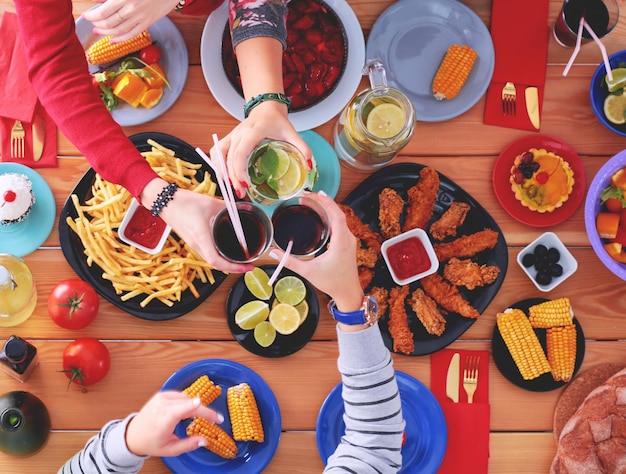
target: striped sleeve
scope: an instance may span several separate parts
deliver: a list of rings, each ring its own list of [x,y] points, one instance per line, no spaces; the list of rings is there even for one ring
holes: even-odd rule
[[[128,423],[135,415],[134,413],[123,420],[115,420],[106,424],[99,433],[88,440],[84,448],[70,459],[58,472],[58,474],[86,474],[114,472],[124,474],[139,473],[146,457],[135,455],[128,450],[125,443],[125,434]]]
[[[339,354],[338,366],[342,376],[342,396],[344,400],[346,432],[335,452],[328,460],[325,473],[342,473],[351,472],[360,474],[373,473],[396,473],[401,467],[401,446],[405,423],[402,416],[400,397],[390,354],[384,345],[378,326],[375,325],[367,329],[351,333],[345,333],[338,329]]]

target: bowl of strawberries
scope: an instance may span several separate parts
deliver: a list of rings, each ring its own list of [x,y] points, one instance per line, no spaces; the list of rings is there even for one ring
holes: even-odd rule
[[[622,279],[626,280],[626,150],[623,150],[607,161],[600,169],[590,184],[586,199],[584,212],[586,231],[592,247],[602,262],[609,270]]]

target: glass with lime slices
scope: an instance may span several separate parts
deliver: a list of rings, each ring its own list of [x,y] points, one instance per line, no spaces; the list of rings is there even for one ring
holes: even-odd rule
[[[390,162],[409,141],[413,134],[415,122],[415,110],[411,101],[400,91],[387,85],[384,65],[378,60],[372,60],[367,63],[363,72],[369,74],[371,88],[362,91],[341,113],[334,129],[334,147],[338,157],[348,165],[358,170],[369,171],[383,166]]]
[[[264,205],[273,204],[279,201],[289,199],[301,193],[307,183],[308,171],[305,158],[299,149],[290,143],[279,140],[264,140],[253,152],[248,159],[247,170],[249,186],[248,193],[251,199],[260,204]]]

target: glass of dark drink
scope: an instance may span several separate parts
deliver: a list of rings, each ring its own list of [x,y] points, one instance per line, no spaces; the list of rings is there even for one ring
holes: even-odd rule
[[[328,216],[323,207],[316,201],[305,196],[301,196],[281,202],[272,213],[272,222],[274,230],[274,244],[283,250],[287,248],[289,241],[293,240],[291,254],[297,257],[304,258],[312,257],[322,249],[328,241],[330,233],[330,226]]]
[[[598,38],[602,38],[611,32],[617,24],[619,17],[619,6],[617,0],[565,0],[556,20],[553,31],[556,40],[561,46],[571,47],[575,46],[581,17],[584,15],[585,19]],[[582,43],[592,40],[592,35],[585,29],[582,30]]]
[[[273,227],[269,216],[260,208],[249,202],[237,202],[236,204],[247,246],[247,253],[241,246],[236,236],[230,216],[226,208],[220,211],[215,217],[212,224],[212,235],[216,248],[222,257],[232,262],[239,263],[249,263],[258,259],[271,245],[273,237]]]

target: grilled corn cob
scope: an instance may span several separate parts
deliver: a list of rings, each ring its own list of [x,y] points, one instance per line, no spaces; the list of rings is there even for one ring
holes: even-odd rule
[[[186,429],[187,436],[202,436],[207,442],[205,448],[218,455],[224,458],[230,459],[234,459],[238,453],[238,449],[234,440],[221,428],[217,425],[201,417],[195,417]]]
[[[232,430],[234,439],[240,441],[248,441],[252,440],[260,442],[264,442],[264,434],[260,416],[256,401],[253,393],[250,387],[246,382],[235,386],[229,387],[227,391],[227,401]]]
[[[434,78],[432,88],[434,96],[437,100],[452,99],[458,94],[465,83],[472,69],[477,57],[477,52],[467,45],[461,46],[457,44],[453,44],[448,49],[440,65]]]
[[[207,375],[203,375],[198,378],[189,386],[182,391],[191,398],[198,397],[200,398],[203,405],[208,405],[221,395],[222,389],[220,385],[215,385],[213,381],[211,381]]]
[[[572,312],[569,298],[563,297],[557,299],[534,305],[529,308],[529,320],[533,328],[548,328],[556,326],[566,326],[572,323]]]
[[[140,50],[152,44],[152,39],[147,29],[135,37],[119,43],[113,44],[110,43],[111,36],[107,36],[99,40],[90,47],[86,52],[86,56],[89,63],[94,65],[98,65],[107,63],[123,57],[127,55]]]
[[[520,309],[508,309],[503,313],[497,314],[497,325],[501,335],[510,353],[524,380],[532,380],[545,373],[551,372],[551,368],[542,347],[525,314]]]
[[[546,337],[548,360],[551,367],[552,375],[555,381],[570,381],[574,371],[576,356],[576,338],[577,336],[575,323],[566,326],[549,328],[546,332]]]

